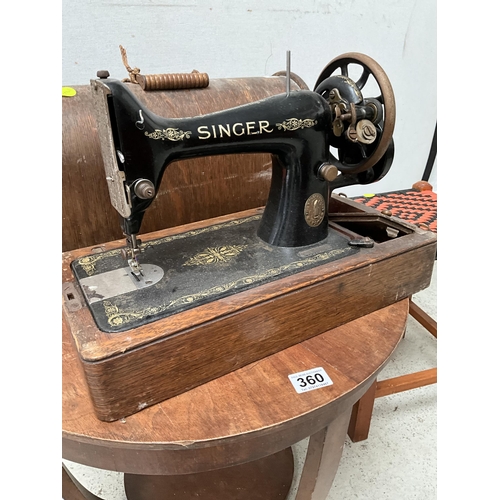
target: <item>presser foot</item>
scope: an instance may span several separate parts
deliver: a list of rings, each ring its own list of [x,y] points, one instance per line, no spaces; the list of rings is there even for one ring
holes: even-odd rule
[[[131,271],[132,276],[138,281],[141,281],[141,278],[145,276],[144,275],[140,263],[136,260],[138,259],[132,258],[134,259],[128,259],[128,264]]]
[[[141,246],[141,241],[137,238],[135,234],[130,235],[126,235],[127,244],[126,248],[122,249],[122,256],[128,263],[132,276],[139,282],[144,275],[142,269],[137,257],[143,250]]]

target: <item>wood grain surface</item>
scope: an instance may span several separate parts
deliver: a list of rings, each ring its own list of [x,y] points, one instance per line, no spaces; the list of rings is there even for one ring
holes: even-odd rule
[[[186,474],[235,465],[273,454],[321,430],[355,403],[373,382],[401,339],[408,315],[408,298],[397,303],[258,361],[116,422],[103,422],[96,418],[82,369],[67,324],[63,321],[63,373],[62,402],[63,458],[90,466],[137,474]],[[333,385],[301,394],[296,393],[287,375],[322,366],[333,381]]]
[[[294,470],[294,459],[291,447],[258,460],[218,470],[171,476],[124,474],[124,487],[128,500],[165,500],[169,499],[184,500],[199,499],[206,500],[285,500],[293,480]]]

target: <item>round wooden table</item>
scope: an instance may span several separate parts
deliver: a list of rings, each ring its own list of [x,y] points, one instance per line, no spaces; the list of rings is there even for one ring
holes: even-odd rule
[[[63,320],[63,391],[62,402],[63,458],[80,464],[124,473],[125,491],[129,500],[148,500],[197,498],[222,500],[285,499],[292,483],[294,468],[291,446],[309,436],[309,445],[295,500],[325,499],[331,487],[340,459],[353,406],[372,384],[402,338],[408,314],[408,298],[399,302],[275,354],[119,421],[104,423],[95,417],[81,368],[66,325]],[[288,376],[322,366],[334,384],[302,393],[296,391]],[[70,482],[67,470],[63,469],[63,499],[98,498],[87,491],[74,479]]]

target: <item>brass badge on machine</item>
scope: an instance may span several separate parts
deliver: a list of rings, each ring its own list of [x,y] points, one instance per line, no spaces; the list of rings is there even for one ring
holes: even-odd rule
[[[322,195],[318,193],[313,193],[307,200],[305,204],[304,210],[304,214],[306,222],[310,227],[316,227],[320,225],[324,218],[325,212],[325,201]]]

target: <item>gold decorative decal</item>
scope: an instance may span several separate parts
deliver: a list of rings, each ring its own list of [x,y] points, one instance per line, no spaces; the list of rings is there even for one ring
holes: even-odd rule
[[[311,227],[316,227],[320,225],[324,218],[325,212],[325,201],[322,195],[318,193],[313,193],[307,200],[305,204],[304,211],[304,216],[307,224]]]
[[[307,119],[289,118],[283,122],[276,124],[279,129],[288,130],[292,131],[300,129],[309,128],[317,124],[317,120]]]
[[[150,138],[155,140],[162,139],[162,140],[167,139],[171,141],[180,141],[185,139],[189,139],[192,133],[191,131],[183,131],[176,128],[169,128],[161,130],[157,129],[151,133],[145,132],[145,135]]]
[[[91,255],[80,258],[78,262],[81,266],[88,276],[92,276],[96,271],[95,265],[99,261],[103,259],[120,253],[120,249],[110,251]]]
[[[250,221],[257,220],[261,219],[261,215],[256,215],[245,218],[232,220],[232,221],[216,224],[202,228],[189,231],[175,235],[171,236],[167,236],[156,240],[148,241],[147,244],[152,246],[165,243],[171,241],[185,238],[208,232],[215,231],[224,227],[238,225],[246,223]]]
[[[170,236],[146,242],[148,246],[153,246],[170,241],[177,240],[203,233],[217,230],[223,227],[237,225],[251,221],[260,219],[262,215],[257,215],[218,224]],[[101,260],[106,258],[113,257],[121,253],[121,249],[116,249],[79,258],[78,262],[81,266],[88,276],[92,276],[96,271],[96,263]]]
[[[108,322],[112,326],[118,326],[123,325],[135,320],[143,318],[146,314],[143,312],[136,312],[130,311],[125,313],[119,311],[118,307],[112,303],[108,300],[104,300],[103,303],[104,308]],[[147,314],[156,312],[155,311],[160,308],[148,308]]]
[[[205,250],[192,257],[182,265],[187,266],[191,266],[208,265],[223,262],[225,263],[230,261],[242,252],[246,245],[228,245],[230,246],[212,247],[206,248]]]
[[[109,325],[113,327],[122,326],[135,320],[139,320],[152,315],[163,313],[177,306],[193,304],[198,300],[213,296],[239,287],[253,284],[267,278],[271,278],[279,275],[284,272],[291,270],[304,268],[310,264],[326,261],[335,256],[337,256],[349,251],[348,247],[320,253],[303,260],[290,263],[273,269],[269,269],[263,273],[245,277],[239,279],[231,282],[216,286],[198,293],[184,296],[157,307],[148,307],[142,310],[136,311],[120,311],[118,307],[109,301],[103,301],[105,311]]]

